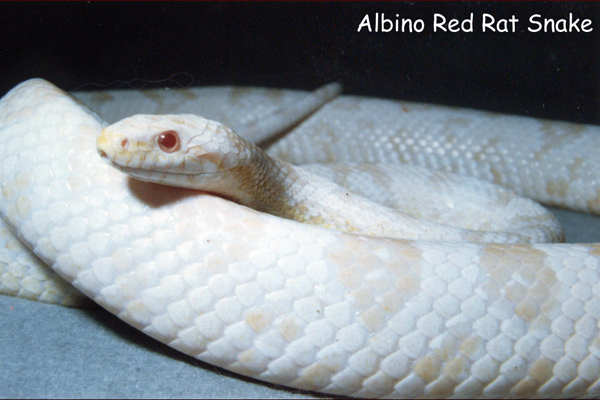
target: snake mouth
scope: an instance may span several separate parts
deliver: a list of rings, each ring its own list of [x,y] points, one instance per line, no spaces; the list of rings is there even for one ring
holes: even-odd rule
[[[217,176],[225,171],[195,173],[182,171],[178,173],[173,173],[168,171],[158,170],[151,171],[140,168],[135,168],[122,165],[112,160],[104,150],[99,149],[98,153],[102,160],[111,166],[132,177],[137,179],[162,184],[171,185],[171,184],[161,182],[171,177],[170,181],[177,181],[177,175],[181,180],[181,176],[190,175],[194,175],[198,176],[202,175],[207,176]]]
[[[111,159],[108,155],[108,153],[103,150],[99,149],[98,148],[98,153],[100,157],[104,162],[113,167],[119,167],[119,165],[112,160]]]

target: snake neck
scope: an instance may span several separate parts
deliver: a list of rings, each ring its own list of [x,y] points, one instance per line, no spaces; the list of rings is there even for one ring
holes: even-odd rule
[[[245,154],[251,154],[241,164],[213,174],[199,175],[195,177],[196,182],[193,187],[208,192],[216,194],[259,211],[290,219],[296,219],[297,209],[302,201],[298,197],[298,191],[308,183],[298,173],[295,167],[279,159],[270,157],[264,151],[245,139],[238,137],[236,147],[250,150]]]
[[[518,233],[474,231],[428,221],[424,221],[374,202],[335,183],[269,155],[245,139],[238,137],[226,146],[230,148],[236,147],[238,153],[247,155],[240,158],[239,164],[215,173],[199,175],[197,189],[216,194],[259,211],[300,222],[351,233],[373,236],[410,239],[482,242],[526,242],[531,240]]]

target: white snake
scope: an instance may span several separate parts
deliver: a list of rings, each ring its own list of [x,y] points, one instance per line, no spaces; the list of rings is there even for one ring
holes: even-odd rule
[[[0,101],[1,214],[8,224],[46,262],[87,296],[135,327],[181,351],[232,371],[288,386],[345,395],[410,397],[589,396],[600,396],[600,345],[598,335],[600,312],[599,245],[551,244],[525,245],[474,244],[387,239],[352,235],[269,216],[210,195],[191,195],[185,190],[157,191],[153,185],[132,182],[105,164],[95,152],[95,137],[106,124],[47,82],[33,79],[18,86]],[[379,100],[341,97],[325,105],[270,150],[295,162],[322,161],[334,154],[341,161],[410,161],[493,179],[540,200],[592,212],[600,211],[599,141],[597,128]],[[225,94],[260,120],[260,112],[228,89]],[[298,101],[297,95],[283,93],[282,103]],[[124,98],[118,118],[131,113]],[[175,104],[162,104],[162,112],[172,112]],[[515,130],[516,135],[503,135],[504,126]],[[362,151],[350,151],[357,141]]]
[[[342,172],[343,177],[372,173],[384,176],[389,186],[411,187],[397,192],[410,192],[414,199],[405,203],[417,203],[424,210],[428,202],[433,203],[438,214],[446,216],[455,210],[457,203],[472,200],[470,213],[465,212],[456,223],[465,225],[466,215],[477,213],[478,227],[486,226],[485,232],[441,224],[423,219],[423,210],[416,217],[382,205],[365,197],[374,195],[394,198],[396,193],[383,186],[372,194],[364,190],[374,178],[369,175],[352,187],[363,192],[363,196],[334,183],[337,179],[328,180],[310,172],[312,166],[297,167],[271,156],[220,123],[196,115],[138,115],[127,118],[103,129],[97,140],[97,146],[102,157],[111,165],[133,177],[144,181],[198,190],[219,195],[243,205],[281,217],[351,233],[390,238],[498,243],[543,242],[559,241],[563,239],[559,224],[550,213],[534,202],[521,198],[509,191],[489,184],[483,189],[484,183],[465,178],[462,186],[456,184],[450,188],[454,198],[444,198],[451,205],[445,207],[430,197],[443,197],[440,187],[424,185],[426,171],[412,167],[375,164],[358,165],[336,164],[320,165],[324,168],[333,166],[333,175]],[[406,176],[422,178],[423,189],[406,181]],[[449,182],[450,177],[436,173],[435,179]],[[479,192],[465,191],[463,187],[478,187]],[[495,220],[487,221],[484,214],[496,216]]]

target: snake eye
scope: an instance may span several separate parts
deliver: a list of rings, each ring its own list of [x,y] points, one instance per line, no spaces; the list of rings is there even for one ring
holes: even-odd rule
[[[158,144],[161,150],[167,153],[171,153],[179,150],[180,146],[180,140],[179,136],[177,132],[173,130],[169,130],[162,133],[158,136]]]

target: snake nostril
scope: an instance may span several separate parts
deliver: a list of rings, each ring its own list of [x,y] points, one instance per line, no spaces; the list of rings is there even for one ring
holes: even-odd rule
[[[127,139],[124,139],[121,141],[121,145],[123,149],[127,149],[129,145],[129,143]]]

